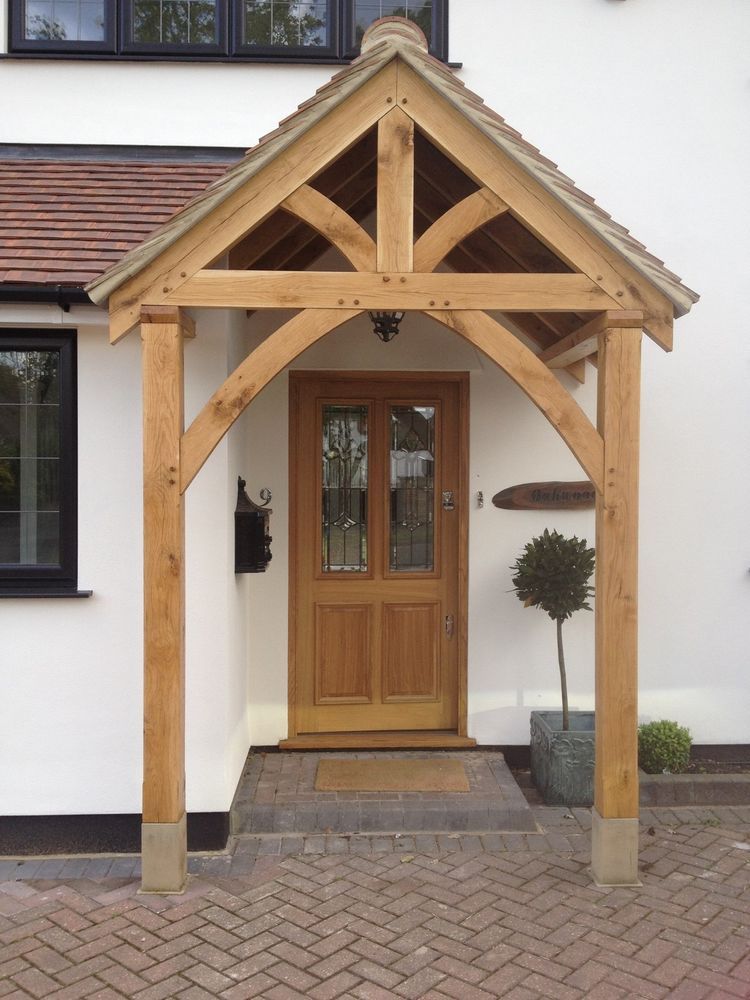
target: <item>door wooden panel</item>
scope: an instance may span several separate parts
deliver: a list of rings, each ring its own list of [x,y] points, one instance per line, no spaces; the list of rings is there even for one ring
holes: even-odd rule
[[[290,400],[291,517],[290,522],[290,734],[458,729],[459,666],[465,662],[465,632],[459,575],[465,563],[465,527],[466,375],[292,373]],[[444,491],[452,494],[452,503],[442,503]]]
[[[316,604],[315,665],[315,704],[371,702],[372,698],[371,629],[372,605],[330,605]]]
[[[383,637],[384,641],[382,698],[384,702],[437,701],[440,696],[440,644],[439,603],[424,604],[407,603],[399,604],[386,603],[383,607]]]

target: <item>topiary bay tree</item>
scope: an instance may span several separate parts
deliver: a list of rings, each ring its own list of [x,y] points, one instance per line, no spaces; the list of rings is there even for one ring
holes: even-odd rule
[[[532,538],[511,568],[514,574],[512,580],[514,591],[526,607],[533,606],[545,611],[557,624],[557,644],[562,700],[563,730],[569,730],[569,717],[567,683],[562,632],[563,622],[579,610],[592,610],[588,602],[594,591],[589,582],[595,563],[595,550],[587,546],[586,539],[567,538],[558,532],[545,529],[542,535]]]

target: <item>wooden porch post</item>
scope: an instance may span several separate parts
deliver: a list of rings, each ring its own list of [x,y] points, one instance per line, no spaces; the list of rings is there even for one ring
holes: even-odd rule
[[[592,869],[596,883],[625,885],[638,883],[638,833],[639,799],[637,753],[637,605],[639,425],[641,329],[612,327],[599,335],[598,428],[604,443],[604,488],[596,497],[596,717],[595,786],[592,833]]]
[[[185,800],[185,656],[184,502],[180,487],[180,445],[183,428],[183,337],[192,334],[192,321],[176,307],[143,307],[141,314],[143,381],[144,522],[144,752],[142,850],[142,890],[154,892],[180,892],[185,886],[187,855]]]

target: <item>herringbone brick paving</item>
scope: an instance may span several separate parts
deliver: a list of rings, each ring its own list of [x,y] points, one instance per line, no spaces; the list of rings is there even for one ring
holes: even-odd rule
[[[0,860],[0,932],[0,998],[112,999],[126,997],[142,1000],[225,998],[384,1000],[388,998],[554,1000],[638,998],[688,1000],[736,1000],[750,997],[750,808],[643,812],[640,888],[599,888],[590,881],[585,811],[534,810],[545,833],[505,841],[497,835],[469,836],[250,838],[235,842],[232,854],[190,859],[193,873],[183,896],[139,895],[134,858]]]

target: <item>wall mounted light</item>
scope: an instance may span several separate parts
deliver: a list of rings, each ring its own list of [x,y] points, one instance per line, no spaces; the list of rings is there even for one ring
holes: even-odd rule
[[[379,312],[367,312],[373,325],[373,332],[384,342],[390,342],[399,332],[399,325],[405,314],[403,311],[383,311]]]
[[[246,481],[238,476],[238,492],[235,513],[235,573],[255,573],[264,572],[271,559],[270,545],[272,541],[269,530],[269,516],[273,511],[268,505],[272,498],[270,490],[264,488],[260,492],[261,505],[255,504],[248,496],[245,489]]]

